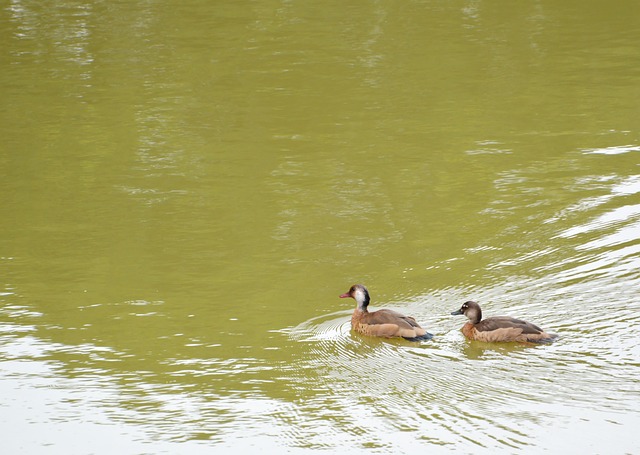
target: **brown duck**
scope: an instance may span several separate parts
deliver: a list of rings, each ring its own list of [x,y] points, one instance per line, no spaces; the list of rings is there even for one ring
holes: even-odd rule
[[[405,316],[393,310],[385,309],[369,312],[367,308],[370,301],[369,293],[366,287],[360,284],[356,284],[350,287],[348,292],[339,296],[341,298],[352,298],[356,301],[357,306],[353,313],[351,320],[352,329],[359,333],[370,336],[384,337],[386,338],[401,337],[411,341],[429,340],[433,335],[429,333],[418,324],[413,317]]]
[[[482,312],[480,307],[476,301],[466,301],[460,309],[451,313],[453,315],[465,315],[469,321],[462,327],[461,331],[468,339],[489,342],[509,342],[513,341],[522,342],[549,342],[557,338],[557,335],[548,333],[532,323],[510,317],[504,316],[492,317],[482,320]]]

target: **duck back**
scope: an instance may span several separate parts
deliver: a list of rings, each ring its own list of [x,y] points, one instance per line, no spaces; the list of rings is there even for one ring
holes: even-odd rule
[[[462,330],[468,338],[489,342],[508,341],[531,342],[542,342],[551,341],[557,337],[557,335],[547,333],[539,327],[534,324],[518,319],[506,316],[500,316],[484,319],[476,324],[466,323]]]
[[[543,332],[542,329],[532,323],[511,317],[505,316],[499,316],[495,317],[491,317],[483,320],[476,324],[475,326],[478,331],[490,331],[505,328],[513,328],[522,329],[522,333],[529,334],[539,334]]]
[[[411,341],[425,340],[429,339],[433,336],[425,331],[416,321],[413,317],[405,316],[395,311],[386,309],[382,309],[374,312],[363,312],[358,310],[354,311],[351,321],[352,328],[357,332],[370,336],[387,337],[385,338],[398,337],[402,337]]]

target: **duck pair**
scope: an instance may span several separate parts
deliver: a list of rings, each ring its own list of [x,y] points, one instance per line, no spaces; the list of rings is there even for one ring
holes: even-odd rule
[[[352,328],[357,332],[365,335],[389,338],[396,337],[401,337],[411,341],[429,340],[433,336],[419,325],[413,317],[405,316],[393,310],[385,309],[369,312],[367,308],[370,302],[370,298],[367,288],[361,284],[352,285],[347,293],[340,295],[340,298],[353,298],[357,304],[351,319]],[[460,330],[468,339],[489,342],[515,341],[520,342],[547,342],[557,338],[557,335],[548,333],[532,323],[506,316],[492,317],[482,320],[482,311],[477,302],[469,301],[463,304],[460,309],[450,313],[454,315],[464,315],[469,319]]]

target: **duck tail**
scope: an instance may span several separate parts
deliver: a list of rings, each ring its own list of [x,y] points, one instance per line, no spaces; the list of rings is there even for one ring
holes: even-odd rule
[[[554,333],[547,333],[545,332],[546,337],[536,339],[531,341],[535,343],[542,344],[552,343],[553,342],[559,338],[559,335]]]
[[[429,340],[433,338],[433,335],[430,333],[426,332],[425,334],[417,337],[403,337],[404,339],[412,342],[423,341]]]

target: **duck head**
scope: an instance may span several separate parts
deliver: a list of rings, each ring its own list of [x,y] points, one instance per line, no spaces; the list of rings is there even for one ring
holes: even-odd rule
[[[349,290],[348,292],[343,294],[338,297],[343,298],[352,298],[356,301],[358,310],[365,311],[370,301],[369,293],[367,289],[364,285],[358,284],[354,284]]]
[[[482,318],[482,314],[481,309],[477,302],[473,301],[468,301],[463,303],[460,309],[451,313],[451,315],[465,315],[473,324],[477,324]]]

